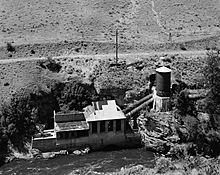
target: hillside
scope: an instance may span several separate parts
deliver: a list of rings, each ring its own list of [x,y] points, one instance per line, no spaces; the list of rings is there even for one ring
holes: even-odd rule
[[[219,12],[220,2],[217,0],[186,0],[182,1],[178,0],[130,0],[107,0],[103,1],[99,0],[92,0],[88,1],[84,0],[73,1],[61,0],[0,0],[0,47],[0,59],[26,58],[23,60],[28,60],[28,58],[60,56],[60,61],[63,65],[61,76],[65,77],[78,75],[78,69],[86,69],[86,77],[91,74],[94,65],[98,65],[97,60],[92,60],[90,66],[84,66],[90,62],[77,66],[74,61],[79,53],[83,55],[80,59],[89,54],[91,59],[96,55],[105,54],[107,59],[114,59],[114,55],[115,45],[115,29],[119,28],[119,53],[132,53],[131,58],[141,58],[136,54],[145,52],[175,50],[203,50],[216,45],[220,40],[220,10]],[[0,65],[0,82],[2,93],[0,101],[4,100],[12,95],[16,89],[28,86],[42,80],[48,73],[36,66],[36,62],[25,61],[23,62],[11,62],[7,64]],[[11,43],[14,48],[11,52],[5,47],[7,42]],[[119,56],[128,61],[128,55]],[[170,32],[173,42],[168,41]],[[72,59],[64,59],[69,55]],[[144,56],[146,60],[150,57]],[[68,60],[74,60],[69,62]]]
[[[215,35],[220,33],[220,4],[219,0],[162,0],[103,0],[78,0],[74,1],[60,0],[0,0],[0,45],[5,45],[6,42],[11,42],[16,44],[25,44],[58,42],[66,40],[69,41],[84,40],[91,41],[114,42],[115,38],[115,29],[119,28],[120,43],[137,44],[156,43],[167,42],[169,38],[169,32],[171,33],[173,41],[178,42],[199,39]]]
[[[83,0],[74,1],[48,0],[41,0],[37,1],[31,0],[0,0],[0,45],[5,47],[0,47],[0,59],[24,58],[35,57],[48,57],[61,56],[61,62],[64,62],[63,69],[69,69],[69,63],[63,55],[74,55],[78,54],[89,55],[100,54],[105,54],[114,53],[115,31],[117,27],[119,30],[119,53],[133,53],[132,59],[139,56],[135,55],[139,52],[177,50],[183,49],[192,50],[203,50],[213,46],[220,41],[220,30],[219,26],[220,20],[220,2],[217,0],[204,1],[206,0],[186,0],[182,1],[170,0],[165,0],[161,1],[157,0],[152,1],[148,0],[107,0],[103,1],[99,0],[93,0],[89,1]],[[14,90],[41,80],[47,72],[42,71],[36,67],[36,63],[28,61],[0,65],[1,69],[1,78],[0,82],[4,96],[0,101],[13,94]],[[77,70],[72,69],[64,72],[72,71],[74,75],[78,75],[76,71],[86,65],[75,66],[74,60],[71,64]],[[9,51],[5,48],[7,42],[11,43],[14,47],[14,51]],[[93,62],[87,71],[86,76],[92,73]],[[170,32],[172,36],[172,43],[168,42]],[[114,55],[109,55],[107,59],[114,59]],[[123,59],[129,57],[124,54]]]
[[[194,51],[185,51],[179,52],[161,52],[143,53],[119,54],[119,62],[126,61],[127,65],[135,64],[121,74],[119,72],[109,71],[109,63],[114,63],[114,54],[94,55],[83,55],[61,56],[53,58],[58,64],[62,66],[60,72],[53,72],[48,69],[42,68],[39,63],[46,62],[47,58],[21,58],[0,60],[0,85],[1,89],[0,98],[0,106],[3,101],[9,100],[14,93],[22,88],[35,88],[36,86],[45,89],[50,89],[51,83],[56,80],[65,81],[79,77],[84,83],[90,83],[91,77],[92,76],[96,78],[95,83],[99,86],[103,86],[103,82],[107,81],[107,84],[104,83],[104,88],[108,84],[121,79],[125,80],[126,79],[130,81],[129,83],[134,85],[131,87],[141,88],[139,87],[145,88],[148,81],[148,77],[155,69],[158,64],[160,55],[172,60],[171,68],[173,69],[174,74],[181,78],[184,81],[189,84],[197,84],[201,77],[201,70],[204,64],[206,53],[205,51],[196,52]],[[136,69],[139,65],[144,67],[140,70]],[[129,72],[132,73],[130,77],[126,74]],[[116,84],[111,84],[114,86],[118,86],[117,82]],[[197,71],[194,71],[196,66]],[[122,77],[118,76],[119,73]]]

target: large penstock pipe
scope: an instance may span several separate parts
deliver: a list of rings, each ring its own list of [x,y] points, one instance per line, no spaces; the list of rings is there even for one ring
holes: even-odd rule
[[[123,110],[122,109],[123,113],[127,114],[129,112],[133,109],[139,106],[146,101],[153,97],[153,96],[154,95],[150,94],[140,100],[136,102],[132,105]]]
[[[126,118],[128,119],[134,114],[142,109],[148,105],[153,102],[153,98],[149,99],[149,100],[145,102],[141,105],[135,108],[126,114]]]

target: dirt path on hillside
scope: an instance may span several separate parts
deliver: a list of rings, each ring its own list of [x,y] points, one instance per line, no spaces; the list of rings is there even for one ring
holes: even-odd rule
[[[136,53],[127,53],[119,54],[119,58],[124,58],[128,56],[145,56],[158,55],[169,54],[167,55],[174,54],[192,55],[205,55],[207,51],[205,50],[197,50],[195,51],[171,51],[165,52],[167,51],[161,52],[154,52]],[[95,59],[107,59],[110,57],[114,58],[115,56],[115,54],[111,53],[113,54],[106,54],[88,55],[77,54],[71,55],[65,55],[53,57],[53,59],[61,59],[66,57],[71,58],[91,58],[91,57]],[[26,57],[28,58],[24,58],[8,59],[0,60],[0,64],[6,64],[15,62],[32,61],[42,60],[46,60],[48,58],[42,57],[35,58],[29,57],[30,58]]]
[[[0,60],[0,64],[6,64],[16,62],[31,61],[44,60],[48,59],[44,57],[35,57],[37,58],[28,57],[30,58],[26,57],[28,58],[23,58],[9,59]]]
[[[151,9],[154,15],[156,22],[160,28],[162,32],[166,34],[167,35],[169,35],[169,32],[166,31],[161,23],[160,18],[160,16],[158,16],[162,13],[160,12],[158,13],[155,8],[155,4],[154,0],[152,0],[151,3]]]

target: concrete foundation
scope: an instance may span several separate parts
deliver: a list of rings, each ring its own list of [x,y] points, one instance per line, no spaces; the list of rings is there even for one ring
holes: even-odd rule
[[[161,112],[165,112],[169,111],[171,106],[170,103],[170,97],[162,97],[155,95],[154,94],[154,98],[153,109],[156,111]]]

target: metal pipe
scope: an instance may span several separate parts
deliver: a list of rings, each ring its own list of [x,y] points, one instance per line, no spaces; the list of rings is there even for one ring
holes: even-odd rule
[[[129,112],[133,109],[137,107],[146,101],[153,97],[153,94],[150,94],[140,100],[136,102],[132,105],[121,111],[123,111],[123,113],[127,114]]]
[[[142,109],[148,105],[153,102],[154,99],[153,98],[149,99],[149,100],[145,102],[141,105],[131,111],[125,115],[127,119],[128,118],[129,118],[134,114]]]

